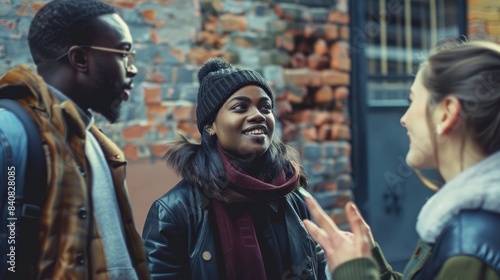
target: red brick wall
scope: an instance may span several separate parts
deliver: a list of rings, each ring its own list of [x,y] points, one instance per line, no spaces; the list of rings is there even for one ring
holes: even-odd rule
[[[312,188],[323,206],[340,222],[344,221],[342,206],[351,199],[350,134],[350,122],[346,104],[349,93],[350,78],[349,37],[349,17],[346,0],[245,1],[237,0],[109,0],[117,9],[129,26],[135,42],[134,47],[137,51],[136,62],[139,72],[134,81],[135,87],[130,100],[125,104],[120,123],[110,125],[99,118],[97,124],[125,151],[128,161],[128,183],[139,230],[141,229],[146,212],[153,200],[173,186],[179,180],[160,160],[166,149],[165,142],[180,133],[194,139],[199,137],[195,119],[197,88],[196,73],[202,63],[211,57],[222,56],[238,67],[255,69],[263,74],[276,92],[282,136],[290,144],[298,149],[303,158],[302,164],[309,176]],[[0,9],[3,13],[0,22],[0,74],[15,65],[23,63],[32,64],[26,40],[30,21],[33,15],[46,1],[0,1]]]
[[[484,0],[468,0],[468,36],[470,40],[489,40],[493,42],[500,43],[500,1]]]

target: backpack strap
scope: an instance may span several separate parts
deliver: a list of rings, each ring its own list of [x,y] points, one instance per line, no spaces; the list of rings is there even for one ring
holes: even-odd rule
[[[24,127],[28,140],[28,149],[24,179],[25,177],[24,186],[16,186],[22,189],[16,192],[19,202],[18,207],[22,207],[20,221],[20,227],[18,232],[20,242],[17,252],[19,259],[15,262],[22,266],[33,264],[38,254],[38,239],[36,236],[38,232],[39,219],[41,212],[41,208],[46,195],[47,169],[45,155],[40,131],[31,117],[19,103],[10,99],[0,99],[0,107],[4,108],[11,112],[20,120]],[[31,269],[24,269],[16,272],[16,279],[25,273],[28,275],[32,272]]]

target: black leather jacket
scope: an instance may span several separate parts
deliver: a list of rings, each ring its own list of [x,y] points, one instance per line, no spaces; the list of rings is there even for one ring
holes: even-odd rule
[[[195,187],[183,180],[178,185],[162,197],[153,203],[148,214],[143,231],[143,237],[152,279],[223,279],[223,264],[221,252],[219,252],[218,239],[215,235],[216,229],[215,221],[211,217],[210,201]],[[294,244],[290,249],[291,268],[282,274],[282,279],[326,279],[325,265],[326,261],[324,253],[320,246],[313,241],[303,226],[302,219],[310,217],[305,203],[298,192],[292,192],[282,199],[287,201],[281,211],[285,211],[285,216],[289,240],[289,244]]]

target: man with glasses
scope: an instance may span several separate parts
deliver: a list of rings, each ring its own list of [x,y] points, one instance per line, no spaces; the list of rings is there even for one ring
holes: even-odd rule
[[[37,139],[29,139],[25,121],[7,109],[0,109],[0,244],[1,250],[0,279],[145,279],[149,278],[142,242],[135,228],[125,185],[125,159],[120,149],[95,126],[93,112],[99,113],[112,123],[118,120],[122,102],[127,101],[133,86],[132,79],[137,73],[129,28],[112,7],[97,0],[54,0],[42,7],[32,20],[28,37],[30,51],[37,68],[38,75],[25,66],[16,67],[0,78],[0,98],[12,98],[31,118],[40,135],[43,155],[32,169],[34,159],[30,152],[30,143],[35,143]],[[24,186],[24,192],[15,196],[26,194],[27,189],[40,191],[40,197],[25,197],[23,201],[13,200],[15,189]],[[39,171],[38,166],[42,167],[43,180],[32,182],[29,177]],[[36,219],[29,231],[23,227],[28,219]],[[39,199],[41,205],[27,203]]]

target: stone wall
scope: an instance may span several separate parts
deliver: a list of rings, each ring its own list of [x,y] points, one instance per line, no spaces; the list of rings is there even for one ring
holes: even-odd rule
[[[98,118],[98,123],[106,133],[123,148],[132,169],[134,160],[148,158],[153,162],[161,157],[166,150],[165,141],[181,133],[194,140],[199,137],[195,120],[195,109],[198,83],[196,77],[197,71],[204,61],[215,56],[222,56],[238,67],[255,69],[263,74],[275,91],[280,119],[279,127],[283,138],[300,152],[303,159],[301,163],[309,176],[312,188],[320,202],[338,222],[344,223],[343,206],[351,198],[350,131],[349,113],[346,106],[349,93],[351,67],[349,53],[349,18],[347,0],[283,0],[279,1],[251,0],[113,0],[108,2],[115,6],[129,26],[135,42],[134,47],[137,51],[136,62],[139,72],[134,81],[135,87],[130,100],[124,105],[121,121],[113,126]],[[0,74],[15,65],[25,63],[32,65],[26,40],[29,24],[33,14],[47,1],[0,0]]]
[[[470,40],[488,40],[496,43],[500,43],[500,1],[488,0],[468,0],[468,36]]]

